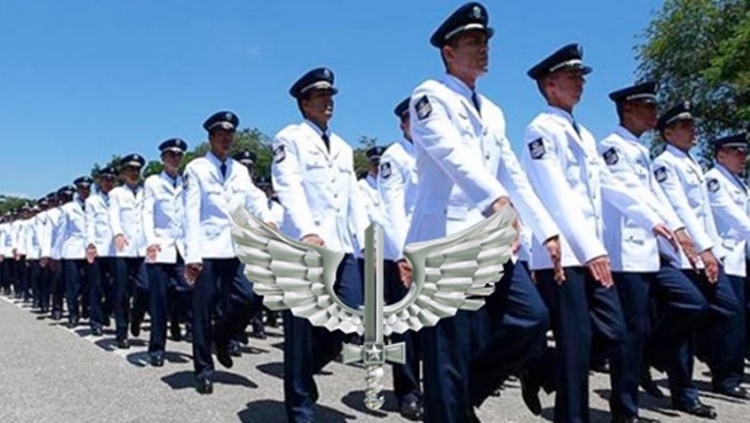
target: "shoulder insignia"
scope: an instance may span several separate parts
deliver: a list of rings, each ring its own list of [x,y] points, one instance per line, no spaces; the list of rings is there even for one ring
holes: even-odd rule
[[[603,153],[603,157],[607,165],[612,166],[618,163],[619,159],[619,157],[617,151],[615,147],[611,147],[611,148],[607,150]]]
[[[662,166],[654,170],[654,175],[657,181],[661,183],[662,182],[664,182],[667,178],[667,172],[666,167]]]
[[[392,171],[390,162],[382,162],[380,165],[380,174],[384,180],[391,176],[391,171]]]
[[[286,154],[284,145],[280,145],[274,149],[273,152],[274,162],[276,163],[280,163],[286,158]]]
[[[528,145],[532,159],[539,159],[543,157],[546,152],[544,144],[542,138],[538,138],[530,143]]]
[[[432,113],[432,108],[427,95],[423,95],[421,99],[416,103],[415,107],[419,120],[422,120],[428,117]]]
[[[718,180],[714,178],[709,178],[707,184],[707,186],[710,192],[718,192],[720,188],[720,184]]]

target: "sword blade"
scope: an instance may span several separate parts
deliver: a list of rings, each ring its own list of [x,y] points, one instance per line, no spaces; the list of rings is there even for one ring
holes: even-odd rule
[[[384,301],[384,286],[383,263],[382,250],[383,252],[383,243],[382,228],[378,225],[373,223],[367,229],[365,233],[365,263],[364,300],[365,304],[364,313],[364,339],[365,343],[380,344],[383,342],[384,335],[384,321],[383,317]]]

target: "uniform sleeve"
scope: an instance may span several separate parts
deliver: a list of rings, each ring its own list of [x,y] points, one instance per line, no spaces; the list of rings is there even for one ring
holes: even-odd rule
[[[96,213],[94,202],[87,199],[85,203],[85,212],[86,220],[85,218],[86,241],[86,247],[93,245],[95,245],[95,219]],[[101,254],[102,252],[98,252]]]
[[[498,197],[507,197],[508,193],[498,180],[460,144],[462,136],[451,121],[444,105],[430,90],[422,87],[416,90],[411,98],[410,111],[412,117],[410,121],[410,128],[415,144],[419,144],[425,152],[450,178],[466,195],[470,202],[485,214]]]
[[[659,183],[655,183],[652,178],[651,186],[650,187],[651,191],[658,202],[660,216],[668,223],[670,229],[674,231],[681,229],[685,229],[686,225],[682,221],[676,213]],[[650,169],[653,176],[653,168]]]
[[[557,225],[541,202],[531,186],[525,173],[522,169],[515,154],[512,150],[507,139],[503,135],[502,140],[499,144],[502,162],[498,168],[497,177],[502,184],[509,189],[510,199],[522,218],[524,223],[537,238],[540,244],[555,236],[561,235]]]
[[[400,256],[405,245],[408,231],[408,218],[406,214],[405,199],[406,184],[405,177],[396,160],[391,157],[386,157],[380,161],[380,170],[378,176],[378,187],[379,193],[383,202],[384,210],[388,224],[386,228],[392,232],[386,239],[392,239],[396,245],[392,246],[392,251],[399,251]]]
[[[154,219],[155,194],[152,180],[148,179],[144,184],[143,196],[143,207],[141,215],[142,221],[143,231],[147,246],[155,245],[160,243],[155,234]]]
[[[62,253],[62,248],[67,236],[68,218],[67,213],[65,209],[61,207],[59,216],[54,229],[53,244],[52,251],[53,256],[61,257]]]
[[[183,192],[184,196],[185,218],[185,260],[186,264],[191,264],[202,263],[200,231],[201,216],[200,213],[202,200],[200,182],[193,166],[188,165],[185,170],[184,179],[184,185],[187,185]]]
[[[263,191],[256,187],[248,178],[248,188],[245,201],[245,207],[249,210],[256,216],[264,222],[269,223],[271,222],[276,223],[275,219],[268,205],[267,197],[265,195]]]
[[[119,235],[124,235],[121,223],[120,215],[119,192],[114,191],[110,195],[110,199],[108,211],[111,230],[112,230],[113,238]],[[128,240],[129,243],[132,240]]]
[[[655,162],[654,171],[655,179],[659,182],[662,189],[677,215],[685,225],[686,229],[693,240],[698,252],[702,252],[714,247],[712,241],[688,204],[687,199],[678,175],[674,169],[672,164],[665,160]]]
[[[352,229],[357,240],[357,245],[363,248],[365,244],[365,232],[370,223],[364,201],[365,201],[364,194],[360,189],[358,185],[356,175],[353,168],[353,154],[352,152],[350,175],[350,194],[349,199],[348,214]]]
[[[672,230],[676,230],[684,227],[675,214],[672,212],[671,207],[665,207],[655,195],[649,187],[644,185],[639,178],[633,165],[623,152],[616,146],[604,142],[600,144],[599,151],[608,170],[612,180],[620,184],[627,192],[632,193],[640,199],[644,206],[654,213]]]
[[[717,178],[707,178],[708,195],[712,211],[716,221],[721,222],[726,226],[732,228],[738,233],[739,237],[738,241],[750,240],[750,219],[745,211],[733,201],[728,190],[729,186],[721,181]]]
[[[597,156],[602,194],[602,199],[620,211],[621,213],[635,221],[641,226],[647,229],[652,230],[657,224],[664,223],[655,210],[641,196],[645,190],[636,188],[632,188],[627,186],[617,179],[613,177],[601,158]]]
[[[288,138],[288,134],[279,134],[274,138],[273,145],[274,158],[271,168],[273,185],[280,201],[287,211],[288,221],[284,224],[300,234],[300,239],[311,234],[318,234],[318,229],[314,222],[312,214],[303,187],[301,166],[298,160],[298,152],[294,142]]]

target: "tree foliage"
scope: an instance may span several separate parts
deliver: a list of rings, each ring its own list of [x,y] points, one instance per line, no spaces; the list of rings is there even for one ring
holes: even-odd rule
[[[32,200],[25,198],[10,196],[0,195],[0,216],[11,210],[15,209],[31,202]]]
[[[711,148],[705,148],[707,141],[725,134],[746,129],[750,120],[750,0],[665,0],[662,8],[644,31],[644,42],[636,48],[640,64],[638,72],[642,80],[654,80],[660,83],[660,101],[664,108],[687,100],[692,102],[694,115],[698,118],[697,122],[704,160],[710,159]]]

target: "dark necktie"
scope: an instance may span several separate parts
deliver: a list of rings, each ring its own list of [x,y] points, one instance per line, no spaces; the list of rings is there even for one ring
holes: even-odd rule
[[[325,133],[323,133],[321,137],[324,142],[326,146],[327,151],[331,152],[330,151],[330,143],[329,136]]]
[[[472,91],[472,101],[474,105],[475,108],[480,115],[481,117],[481,111],[479,99],[477,93],[474,91]]]
[[[580,138],[580,129],[575,120],[572,120],[572,125],[575,131],[579,136]]]
[[[220,169],[222,176],[222,178],[225,178],[226,176],[226,172],[227,168],[226,164],[222,162],[221,166],[220,164]]]

